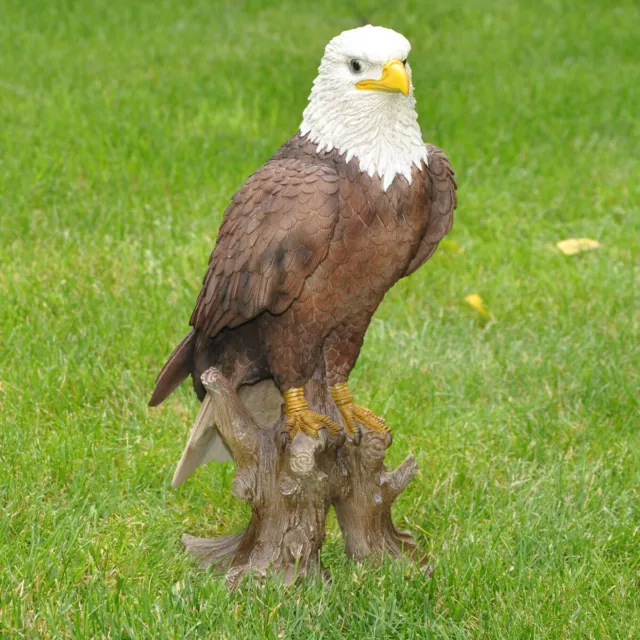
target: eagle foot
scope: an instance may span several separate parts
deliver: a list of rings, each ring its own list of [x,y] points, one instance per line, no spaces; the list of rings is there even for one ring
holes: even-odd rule
[[[340,411],[347,426],[347,433],[360,432],[359,424],[376,433],[386,434],[391,433],[383,418],[376,415],[367,408],[362,406],[351,403],[340,407]]]
[[[355,404],[346,382],[331,387],[331,394],[343,418],[345,425],[345,431],[348,438],[357,445],[359,444],[362,436],[360,425],[364,426],[369,430],[378,433],[390,435],[390,432],[384,420],[365,407]]]
[[[287,416],[283,432],[284,440],[292,441],[296,434],[301,432],[315,439],[321,439],[325,448],[328,436],[335,437],[340,435],[342,431],[339,425],[325,415],[315,413],[308,408],[303,388],[295,388],[284,392],[285,403],[282,410]]]
[[[299,431],[309,436],[315,438],[321,437],[320,434],[323,430],[327,434],[335,437],[341,433],[341,428],[327,416],[315,413],[307,409],[289,415],[285,423],[285,429],[291,440]]]

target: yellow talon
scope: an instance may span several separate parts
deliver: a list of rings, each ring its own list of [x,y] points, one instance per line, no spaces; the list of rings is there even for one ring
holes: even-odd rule
[[[301,432],[314,438],[318,438],[318,434],[321,429],[325,428],[330,436],[337,436],[341,431],[341,427],[327,416],[312,412],[308,407],[306,399],[304,395],[304,389],[301,387],[287,390],[283,393],[285,402],[284,411],[287,415],[285,424],[285,428],[292,441],[297,432]]]
[[[338,407],[346,425],[346,431],[349,436],[354,436],[359,431],[358,424],[362,425],[368,429],[375,432],[385,434],[390,432],[384,420],[366,408],[353,403],[353,399],[348,387],[348,382],[338,384],[330,388],[332,398]]]

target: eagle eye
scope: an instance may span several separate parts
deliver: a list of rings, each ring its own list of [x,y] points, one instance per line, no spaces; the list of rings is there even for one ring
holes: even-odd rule
[[[360,60],[356,59],[352,59],[349,63],[350,68],[352,72],[357,74],[361,72],[362,70],[362,64]]]

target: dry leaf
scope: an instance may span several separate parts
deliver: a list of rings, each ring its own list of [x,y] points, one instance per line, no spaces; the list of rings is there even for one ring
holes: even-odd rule
[[[601,247],[600,243],[594,240],[587,238],[570,238],[556,243],[556,247],[565,255],[574,255],[585,251],[597,249]]]
[[[465,302],[478,312],[483,318],[491,319],[495,319],[492,313],[491,313],[485,308],[484,303],[480,295],[476,294],[471,294],[464,297]]]

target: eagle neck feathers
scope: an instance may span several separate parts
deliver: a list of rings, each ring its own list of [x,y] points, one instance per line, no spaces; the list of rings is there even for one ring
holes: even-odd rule
[[[413,165],[420,169],[428,163],[427,149],[423,141],[415,109],[415,100],[413,96],[368,95],[366,100],[359,99],[357,109],[349,103],[354,98],[346,94],[337,105],[334,93],[328,96],[317,81],[314,86],[300,126],[300,133],[316,145],[318,153],[336,150],[348,162],[353,158],[357,159],[360,170],[372,177],[376,175],[381,179],[383,190],[387,190],[397,175],[402,175],[411,184]]]

